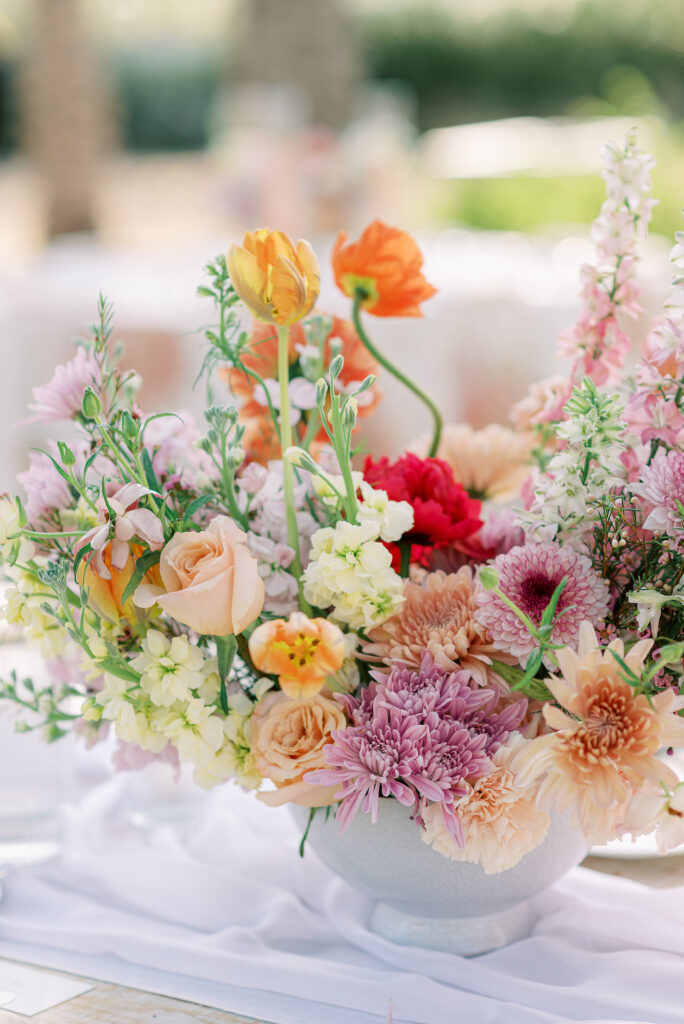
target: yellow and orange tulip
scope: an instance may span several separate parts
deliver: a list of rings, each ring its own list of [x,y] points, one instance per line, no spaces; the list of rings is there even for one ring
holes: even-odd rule
[[[320,291],[320,270],[316,256],[308,242],[300,240],[295,245],[284,232],[261,229],[254,232],[246,232],[241,245],[233,245],[228,254],[227,265],[233,287],[245,304],[257,319],[283,326],[289,326],[311,313]]]

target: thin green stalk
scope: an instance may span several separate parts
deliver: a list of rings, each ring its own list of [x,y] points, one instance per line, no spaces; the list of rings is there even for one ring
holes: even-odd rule
[[[364,345],[370,353],[383,367],[412,392],[426,405],[430,412],[433,420],[433,431],[431,443],[428,452],[428,457],[434,457],[438,451],[443,427],[443,418],[434,400],[413,381],[408,377],[383,354],[376,347],[370,340],[361,323],[360,314],[362,304],[366,296],[362,291],[357,291],[353,302],[353,321],[358,335]]]
[[[302,571],[294,494],[294,470],[292,465],[284,456],[285,451],[292,446],[292,429],[290,419],[289,380],[289,327],[278,325],[278,376],[280,388],[280,434],[284,500],[286,517],[288,544],[295,553],[290,569],[297,580],[301,577]],[[311,612],[311,608],[300,593],[300,605],[307,614]]]

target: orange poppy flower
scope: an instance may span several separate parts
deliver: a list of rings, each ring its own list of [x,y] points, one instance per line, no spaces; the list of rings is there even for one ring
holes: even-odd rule
[[[405,232],[375,220],[364,231],[356,242],[348,242],[345,232],[340,232],[333,248],[332,263],[338,288],[353,299],[359,290],[364,293],[363,308],[377,316],[423,316],[420,303],[435,295],[436,289],[426,281],[422,273],[423,256],[415,240]]]
[[[232,245],[226,260],[233,288],[257,319],[282,326],[290,325],[310,313],[320,292],[320,271],[316,257],[309,243],[301,240],[294,244],[284,232],[261,229],[255,232],[246,232],[241,245]]]
[[[288,620],[278,619],[265,622],[255,629],[249,638],[249,653],[256,668],[271,675],[277,675],[280,687],[287,696],[295,699],[312,696],[323,688],[326,678],[340,669],[345,657],[344,635],[339,628],[323,618],[310,619],[301,612],[293,612]]]

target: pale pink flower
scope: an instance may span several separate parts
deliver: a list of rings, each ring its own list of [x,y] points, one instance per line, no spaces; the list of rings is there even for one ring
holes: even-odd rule
[[[197,446],[202,434],[191,412],[181,409],[177,415],[158,417],[150,420],[145,429],[144,440],[146,448],[150,454],[154,470],[166,490],[177,484],[186,489],[193,490],[202,489],[205,483],[216,478],[218,474],[218,470],[207,453]]]
[[[107,503],[102,496],[97,502],[99,525],[93,528],[81,539],[79,547],[89,543],[94,554],[89,564],[102,579],[111,579],[111,573],[104,560],[104,551],[112,534],[112,525],[109,508],[114,512],[113,540],[111,546],[111,564],[120,571],[125,567],[129,557],[129,543],[135,536],[144,541],[153,550],[159,550],[164,544],[163,528],[159,519],[151,510],[137,507],[141,497],[152,493],[150,489],[135,483],[129,483],[122,486],[114,481],[106,484]]]
[[[674,450],[667,452],[659,450],[650,464],[643,467],[640,482],[631,486],[633,493],[641,497],[649,510],[643,528],[662,534],[681,533],[684,526],[684,518],[680,509],[684,501],[684,453]]]
[[[143,749],[136,744],[126,742],[119,739],[112,756],[112,764],[115,770],[120,772],[127,771],[138,771],[154,763],[167,763],[174,771],[176,782],[180,775],[180,762],[177,750],[173,744],[169,743],[158,753]]]
[[[539,625],[543,614],[560,582],[567,576],[567,582],[558,602],[551,639],[555,644],[567,644],[577,641],[581,621],[587,619],[596,624],[607,614],[609,605],[609,590],[607,582],[596,574],[588,557],[567,546],[551,542],[514,547],[507,553],[496,558],[493,563],[499,578],[499,588],[535,625]],[[492,591],[480,591],[477,596],[478,608],[475,618],[487,628],[494,646],[524,661],[536,646],[535,641],[522,620]]]
[[[17,475],[17,479],[26,494],[24,505],[30,524],[36,524],[50,514],[71,507],[73,500],[66,480],[60,475],[48,454],[41,452],[29,452],[29,468]],[[59,462],[59,452],[55,442],[49,441],[46,446],[50,454]]]
[[[493,771],[477,780],[466,783],[466,794],[454,800],[454,811],[462,823],[466,844],[460,849],[445,826],[440,806],[436,804],[429,805],[422,813],[425,829],[422,835],[423,840],[448,859],[481,864],[486,874],[493,874],[512,868],[529,852],[540,844],[547,834],[550,819],[548,813],[536,805],[537,789],[535,785],[522,788],[517,785],[512,763],[527,741],[516,735],[493,755]]]
[[[26,422],[47,422],[70,419],[81,411],[85,389],[89,386],[97,390],[100,385],[100,369],[92,351],[79,347],[74,357],[68,363],[57,366],[51,379],[47,384],[33,388],[32,392],[34,401],[28,407],[35,415]]]

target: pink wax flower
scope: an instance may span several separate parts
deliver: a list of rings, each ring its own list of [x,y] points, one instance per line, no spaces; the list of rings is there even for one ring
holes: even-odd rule
[[[500,590],[537,625],[556,588],[565,576],[568,580],[558,603],[552,636],[553,643],[570,645],[576,640],[581,622],[586,619],[596,624],[607,614],[609,605],[609,584],[595,573],[589,558],[569,547],[550,542],[520,546],[496,558],[493,563],[498,574]],[[535,647],[535,642],[524,623],[493,591],[481,591],[478,596],[478,619],[488,630],[496,647],[524,661]]]
[[[28,407],[35,415],[25,422],[46,422],[71,419],[81,411],[85,389],[89,386],[98,389],[100,385],[100,369],[92,351],[79,347],[74,357],[67,363],[57,366],[51,379],[47,384],[33,388],[32,392],[34,401]]]
[[[107,503],[115,514],[114,537],[111,546],[111,564],[120,571],[126,566],[129,556],[129,543],[136,536],[148,544],[153,551],[163,547],[164,537],[161,522],[151,510],[137,507],[140,498],[153,492],[141,484],[129,483],[122,486],[114,481],[106,484]],[[103,579],[111,579],[111,573],[104,561],[104,551],[112,532],[110,513],[103,497],[97,500],[99,525],[90,530],[80,541],[79,547],[89,543],[95,554],[90,563],[95,572]]]

